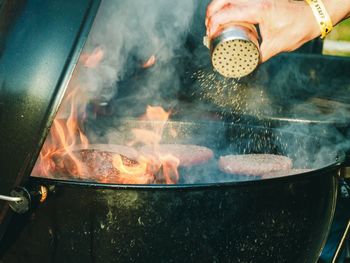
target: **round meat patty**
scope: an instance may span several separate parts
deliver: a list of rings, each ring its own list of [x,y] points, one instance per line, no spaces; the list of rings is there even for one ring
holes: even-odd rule
[[[245,154],[243,155],[233,155],[221,156],[218,164],[220,170],[226,173],[231,174],[246,175],[261,176],[270,172],[277,171],[286,170],[290,170],[292,167],[292,160],[286,156],[269,154]]]
[[[136,160],[138,156],[138,152],[133,148],[128,146],[113,144],[91,144],[86,147],[85,147],[81,145],[77,145],[73,150],[73,151],[77,151],[85,149],[88,150],[94,150],[106,152],[116,153],[124,156],[130,159],[135,160]]]
[[[155,147],[149,146],[140,147],[139,154],[147,157],[148,156],[156,157],[161,156],[171,155],[178,159],[179,159],[179,166],[186,167],[202,164],[207,162],[213,158],[213,151],[206,147],[202,146],[182,144],[163,144]]]
[[[72,150],[72,152],[61,155],[52,156],[51,159],[46,159],[36,165],[34,176],[43,177],[48,177],[64,179],[71,178],[76,178],[82,180],[91,180],[104,183],[140,184],[146,184],[153,183],[155,177],[147,171],[143,173],[138,171],[139,164],[137,161],[138,153],[134,148],[122,145],[104,144],[92,144],[86,147],[79,145],[75,146]],[[119,163],[122,169],[115,167],[115,161],[120,159]],[[122,168],[125,167],[126,171]]]
[[[76,162],[69,156],[63,159],[64,170],[73,176],[82,179],[91,179],[98,182],[105,183],[137,184],[148,184],[154,182],[154,176],[147,171],[141,172],[141,171],[133,173],[133,168],[139,167],[139,163],[136,161],[122,154],[114,152],[90,149],[75,150],[75,158],[79,161],[81,168],[79,169]],[[121,160],[118,162],[122,168],[122,170],[115,166],[115,159]],[[124,171],[124,169],[128,170],[129,172]]]

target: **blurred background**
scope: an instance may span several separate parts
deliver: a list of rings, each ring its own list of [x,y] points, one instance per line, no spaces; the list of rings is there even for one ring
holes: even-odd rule
[[[341,56],[350,56],[350,19],[347,19],[341,23],[336,26],[333,30],[326,38],[324,42],[323,54]]]

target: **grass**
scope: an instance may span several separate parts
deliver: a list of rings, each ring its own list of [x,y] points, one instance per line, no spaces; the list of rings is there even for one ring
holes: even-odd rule
[[[336,26],[335,26],[333,30],[327,37],[329,39],[333,40],[350,41],[350,19],[347,19],[345,20]]]
[[[323,53],[321,53],[325,55],[329,55],[344,56],[350,56],[350,52],[343,52],[328,50],[323,50]]]
[[[326,38],[330,40],[341,41],[349,41],[350,43],[350,19],[347,19],[343,21],[336,26],[334,28],[332,31]],[[350,52],[343,52],[328,50],[323,50],[323,54],[329,55],[344,56],[350,56]]]

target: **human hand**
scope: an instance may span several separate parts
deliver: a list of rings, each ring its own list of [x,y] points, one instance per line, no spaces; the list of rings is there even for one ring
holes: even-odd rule
[[[264,62],[273,56],[282,52],[295,50],[303,44],[320,35],[320,28],[309,5],[304,1],[282,0],[213,0],[209,5],[207,9],[206,19],[207,35],[209,39],[214,37],[223,25],[231,23],[245,23],[259,25],[260,32],[262,39],[260,48],[261,58],[261,62]],[[324,0],[324,3],[331,17],[334,24],[338,22],[349,14],[350,8],[350,0]]]

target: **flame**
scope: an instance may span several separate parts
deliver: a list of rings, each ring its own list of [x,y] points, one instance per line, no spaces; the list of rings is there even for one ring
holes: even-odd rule
[[[142,143],[148,145],[148,144],[155,145],[159,144],[161,140],[161,135],[160,135],[156,132],[144,129],[139,129],[135,128],[131,130],[134,136],[134,141],[129,144],[132,145],[136,143]]]
[[[148,170],[149,168],[149,164],[147,160],[148,159],[142,159],[142,158],[138,160],[138,163],[130,166],[125,165],[120,155],[116,154],[113,158],[113,165],[120,173],[118,176],[118,181],[119,183],[128,184],[148,184],[153,182],[154,181],[154,177],[152,173]]]
[[[91,53],[83,53],[80,57],[80,61],[85,67],[90,68],[95,68],[99,65],[103,58],[104,58],[105,54],[104,50],[100,47],[96,47]]]
[[[169,112],[165,111],[162,107],[158,106],[149,106],[151,105],[147,106],[147,107],[145,115],[140,119],[143,119],[153,121],[163,121],[164,123],[167,122],[171,113],[169,110]]]
[[[148,68],[153,66],[156,62],[156,56],[154,55],[152,55],[146,62],[142,64],[142,68]]]
[[[146,161],[139,161],[138,164],[132,166],[128,166],[124,164],[122,159],[120,155],[119,154],[115,154],[113,158],[113,166],[123,174],[137,176],[145,174],[147,171],[148,166]]]
[[[69,116],[66,122],[62,120],[56,119],[53,122],[49,137],[45,142],[39,156],[40,166],[39,172],[43,176],[48,176],[55,171],[65,169],[64,161],[69,159],[75,164],[74,166],[77,171],[76,173],[80,175],[83,174],[84,166],[74,152],[76,145],[80,145],[84,148],[88,147],[89,142],[87,138],[81,130],[78,120],[78,110],[76,100],[78,90],[74,90],[67,95],[64,102],[70,104],[70,111]]]
[[[145,156],[141,156],[137,162],[141,162],[145,160],[148,164],[148,168],[155,176],[155,182],[160,183],[173,184],[177,183],[179,177],[178,168],[180,163],[179,159],[174,156],[170,154],[163,156],[159,151],[160,143],[163,136],[164,128],[169,118],[171,111],[165,111],[162,107],[158,106],[151,106],[149,105],[146,110],[146,113],[139,119],[149,121],[151,125],[149,129],[131,129],[134,136],[134,140],[130,144],[135,144],[139,143],[152,146],[153,154]]]
[[[139,128],[131,129],[130,131],[134,138],[129,144],[132,145],[136,144],[149,145],[154,149],[154,153],[149,156],[144,156],[140,155],[135,161],[119,154],[100,154],[91,149],[83,153],[83,149],[89,149],[89,140],[81,128],[86,115],[86,100],[83,95],[83,88],[76,84],[69,87],[68,91],[64,98],[58,113],[53,122],[50,133],[41,150],[38,161],[34,169],[34,175],[44,177],[58,177],[62,175],[68,175],[74,178],[87,179],[92,179],[104,183],[139,184],[143,184],[160,183],[171,184],[177,183],[179,176],[178,172],[179,160],[175,156],[169,155],[162,156],[157,150],[161,142],[165,126],[171,113],[170,111],[165,111],[161,106],[148,106],[144,115],[139,118],[147,123],[147,128]],[[104,54],[102,49],[95,49],[93,53],[88,56],[82,57],[81,61],[85,67],[96,67],[103,57]],[[59,118],[59,116],[69,116],[65,118]],[[92,154],[87,158],[86,154]]]
[[[170,155],[163,156],[159,156],[160,161],[162,165],[162,174],[165,180],[165,183],[168,184],[176,184],[179,178],[178,168],[180,161],[179,163],[179,159],[174,156],[169,154]]]

